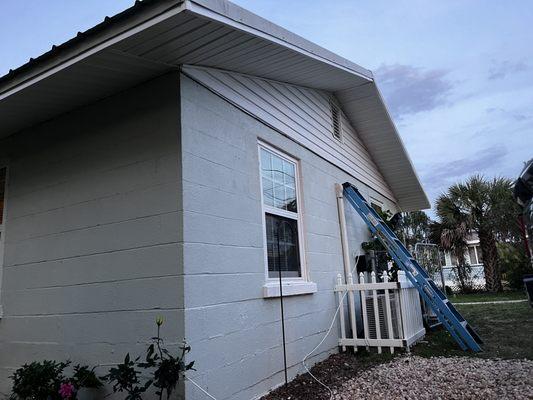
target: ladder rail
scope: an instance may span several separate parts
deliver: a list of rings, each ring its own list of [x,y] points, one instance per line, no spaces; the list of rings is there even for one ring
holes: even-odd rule
[[[405,272],[408,279],[415,286],[422,297],[433,310],[441,322],[463,350],[481,351],[480,343],[482,343],[480,338],[432,280],[426,271],[416,260],[378,214],[366,201],[357,189],[348,182],[343,185],[346,198],[364,221],[373,235],[379,239],[398,266]]]

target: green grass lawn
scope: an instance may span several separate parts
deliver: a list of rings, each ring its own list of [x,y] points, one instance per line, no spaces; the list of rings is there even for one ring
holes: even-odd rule
[[[487,293],[468,294],[464,295],[463,294],[453,295],[448,296],[450,300],[454,303],[469,302],[481,302],[494,301],[517,300],[524,300],[527,298],[524,291],[508,291],[506,292],[493,294]]]
[[[533,310],[526,301],[522,303],[495,304],[461,305],[455,306],[459,311],[484,340],[482,353],[475,354],[462,352],[451,336],[444,330],[438,330],[427,334],[423,342],[415,346],[412,350],[414,354],[422,356],[461,356],[468,355],[489,358],[524,358],[533,359]],[[487,295],[462,295],[460,301],[465,302],[494,301],[495,297]],[[513,300],[525,298],[524,294],[520,296],[516,295],[511,296],[497,295],[498,300],[508,299]],[[452,298],[452,302],[457,303],[457,299]],[[488,297],[494,300],[484,300]]]

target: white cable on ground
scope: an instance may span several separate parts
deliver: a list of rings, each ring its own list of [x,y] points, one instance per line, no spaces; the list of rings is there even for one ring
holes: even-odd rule
[[[184,375],[187,380],[189,381],[208,397],[214,400],[218,400],[217,399],[205,390],[191,378],[185,375]]]
[[[333,393],[331,389],[312,374],[309,369],[305,362],[309,356],[311,356],[323,343],[332,331],[335,321],[343,303],[344,299],[349,292],[348,289],[343,295],[335,312],[329,327],[321,341],[303,358],[302,363],[307,373],[319,384],[323,387],[327,389],[330,395],[330,400],[334,399],[333,398]],[[354,267],[350,272],[352,275],[357,265],[360,255],[356,256]]]

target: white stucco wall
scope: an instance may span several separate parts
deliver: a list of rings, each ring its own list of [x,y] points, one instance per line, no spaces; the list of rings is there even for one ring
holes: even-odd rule
[[[94,364],[120,362],[126,353],[142,353],[146,341],[155,333],[155,316],[160,315],[167,317],[163,333],[173,343],[182,339],[182,284],[178,244],[181,240],[180,196],[178,76],[173,73],[55,119],[0,143],[1,156],[9,159],[9,186],[8,190],[5,255],[0,299],[4,312],[0,325],[0,393],[7,393],[10,387],[8,376],[23,363],[44,358]],[[99,368],[96,373],[103,374],[108,368]]]
[[[185,305],[185,335],[192,347],[190,358],[196,360],[194,379],[218,399],[249,399],[264,393],[283,382],[283,365],[279,299],[264,299],[262,288],[265,281],[261,196],[257,145],[259,138],[300,160],[307,268],[313,281],[318,285],[318,293],[285,298],[285,307],[288,361],[290,378],[302,372],[301,360],[321,339],[331,321],[336,305],[333,289],[337,274],[343,272],[335,184],[356,180],[335,166],[263,124],[188,78],[182,75],[181,92],[184,233],[183,239]],[[368,238],[368,231],[362,220],[347,208],[350,239],[354,251],[359,251],[360,243]],[[310,364],[337,350],[338,329],[334,329]],[[362,194],[380,199],[386,208],[394,208],[386,198],[359,183]],[[203,395],[190,384],[186,387],[187,399],[204,399]]]

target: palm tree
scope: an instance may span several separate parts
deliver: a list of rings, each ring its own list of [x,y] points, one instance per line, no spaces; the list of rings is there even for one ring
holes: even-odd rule
[[[517,212],[512,196],[512,181],[505,178],[495,178],[491,182],[478,175],[470,177],[466,182],[452,185],[447,192],[438,198],[436,204],[436,213],[444,228],[441,233],[440,241],[443,246],[450,245],[456,249],[456,257],[460,251],[464,252],[464,248],[460,250],[460,237],[465,240],[472,231],[477,233],[483,257],[486,286],[486,290],[493,292],[502,290],[500,263],[496,245],[497,238],[502,239],[511,235],[515,229]]]
[[[453,201],[448,197],[442,196],[438,199],[437,206],[437,215],[442,222],[433,222],[430,226],[430,238],[433,243],[438,243],[442,249],[449,252],[456,261],[454,272],[461,292],[468,292],[472,289],[471,268],[466,262],[465,255],[467,248],[467,241],[469,234],[468,222],[464,215]]]

